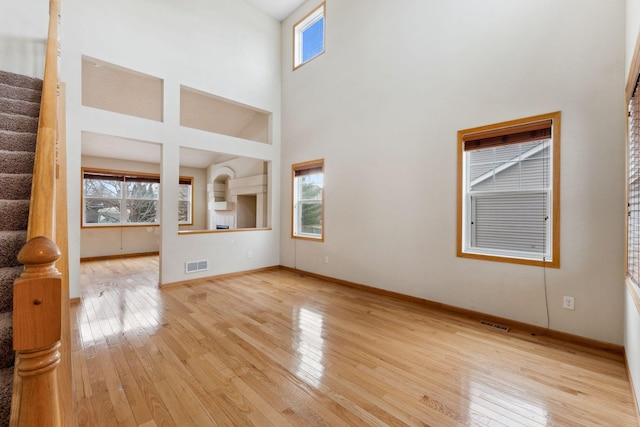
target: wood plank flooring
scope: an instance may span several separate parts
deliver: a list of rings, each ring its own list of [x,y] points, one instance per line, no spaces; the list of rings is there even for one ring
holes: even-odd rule
[[[72,308],[72,347],[77,426],[451,426],[637,426],[636,414],[624,361],[621,355],[563,344],[544,337],[531,337],[522,333],[498,331],[461,316],[279,270],[248,274],[222,280],[200,280],[188,285],[162,290],[157,289],[158,260],[156,256],[81,263],[82,303]]]

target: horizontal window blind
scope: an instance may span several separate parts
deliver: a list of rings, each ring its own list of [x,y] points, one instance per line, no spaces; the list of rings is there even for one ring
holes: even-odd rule
[[[464,146],[464,150],[468,151],[491,147],[522,143],[546,139],[550,139],[552,135],[552,120],[548,119],[547,120],[525,123],[517,125],[468,134],[463,136]]]
[[[636,284],[640,284],[640,96],[638,93],[638,85],[630,102],[629,107],[628,132],[629,130],[628,165],[628,193],[627,198],[628,208],[627,241],[627,271],[629,276]]]
[[[160,179],[159,176],[149,175],[118,174],[100,173],[95,173],[90,171],[86,171],[82,174],[84,179],[97,180],[109,181],[134,182],[139,182],[160,183]]]
[[[542,254],[546,253],[546,238],[547,228],[545,219],[548,215],[548,194],[543,192],[509,194],[493,193],[480,196],[471,196],[472,207],[471,246],[477,248],[493,249]]]

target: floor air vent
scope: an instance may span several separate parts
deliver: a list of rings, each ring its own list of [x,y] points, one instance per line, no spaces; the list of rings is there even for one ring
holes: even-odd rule
[[[189,261],[185,263],[185,272],[186,274],[199,272],[208,270],[208,260],[202,260],[198,261]]]
[[[483,325],[506,332],[508,332],[510,328],[506,326],[498,324],[484,320],[482,320],[479,322]]]

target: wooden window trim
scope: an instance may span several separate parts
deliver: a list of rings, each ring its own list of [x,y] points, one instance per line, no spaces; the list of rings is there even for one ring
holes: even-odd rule
[[[291,178],[292,178],[291,189],[291,195],[292,199],[291,208],[291,239],[305,240],[317,242],[324,242],[325,230],[325,204],[324,181],[324,158],[316,160],[293,164]],[[318,169],[319,167],[323,173],[322,202],[322,211],[321,209],[322,227],[321,236],[317,237],[303,236],[295,234],[295,220],[296,222],[295,208],[296,201],[295,194],[295,183],[296,173],[310,169]]]
[[[561,115],[560,111],[551,113],[498,123],[459,131],[458,135],[457,178],[458,183],[457,194],[457,239],[456,248],[458,257],[474,259],[555,268],[560,268],[560,166],[561,160],[560,155]],[[552,244],[551,251],[552,257],[551,261],[520,258],[495,255],[489,255],[465,252],[464,247],[463,222],[465,217],[463,209],[464,189],[463,161],[465,150],[465,141],[472,141],[487,138],[500,137],[514,132],[536,130],[540,123],[544,123],[552,120],[552,135],[553,139],[552,150],[553,163],[551,188],[552,194]]]

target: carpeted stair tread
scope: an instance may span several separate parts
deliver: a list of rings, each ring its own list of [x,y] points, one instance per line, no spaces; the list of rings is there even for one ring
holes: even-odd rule
[[[12,326],[12,311],[0,313],[0,369],[2,369],[13,366],[15,358],[15,353],[12,347],[13,343],[12,342],[13,333]]]
[[[42,91],[43,82],[41,79],[30,77],[9,72],[0,70],[0,82],[8,85],[30,89],[38,91]]]
[[[38,118],[19,115],[9,114],[4,113],[0,112],[0,129],[5,130],[17,132],[37,132],[38,126]]]
[[[27,229],[29,208],[30,206],[30,201],[26,199],[24,200],[0,200],[0,230],[15,231]]]
[[[0,313],[3,312],[11,311],[13,306],[13,287],[15,279],[19,277],[23,270],[22,264],[17,266],[0,268]]]
[[[9,267],[18,266],[17,254],[26,242],[26,231],[0,231],[0,267]]]
[[[10,367],[0,370],[0,427],[5,427],[9,425],[10,411],[11,407],[13,378],[14,374],[14,367]]]
[[[12,326],[13,292],[14,283],[24,269],[17,259],[17,254],[24,245],[26,240],[34,160],[34,153],[36,145],[38,120],[41,100],[42,80],[6,72],[0,70],[0,427],[8,425],[10,415],[15,356],[13,349],[13,330]]]
[[[37,134],[32,132],[16,132],[0,130],[0,149],[8,151],[26,151],[35,152]]]
[[[22,151],[6,151],[0,149],[0,171],[9,174],[29,174],[33,172],[34,160],[35,153]]]
[[[40,104],[36,102],[32,102],[8,98],[0,97],[0,112],[8,114],[14,114],[27,116],[32,117],[38,117],[40,109]]]
[[[24,200],[30,198],[31,190],[32,174],[10,174],[0,173],[0,200]]]
[[[41,97],[42,95],[40,91],[26,88],[17,87],[1,83],[0,82],[0,97],[15,99],[32,102],[41,102]]]

